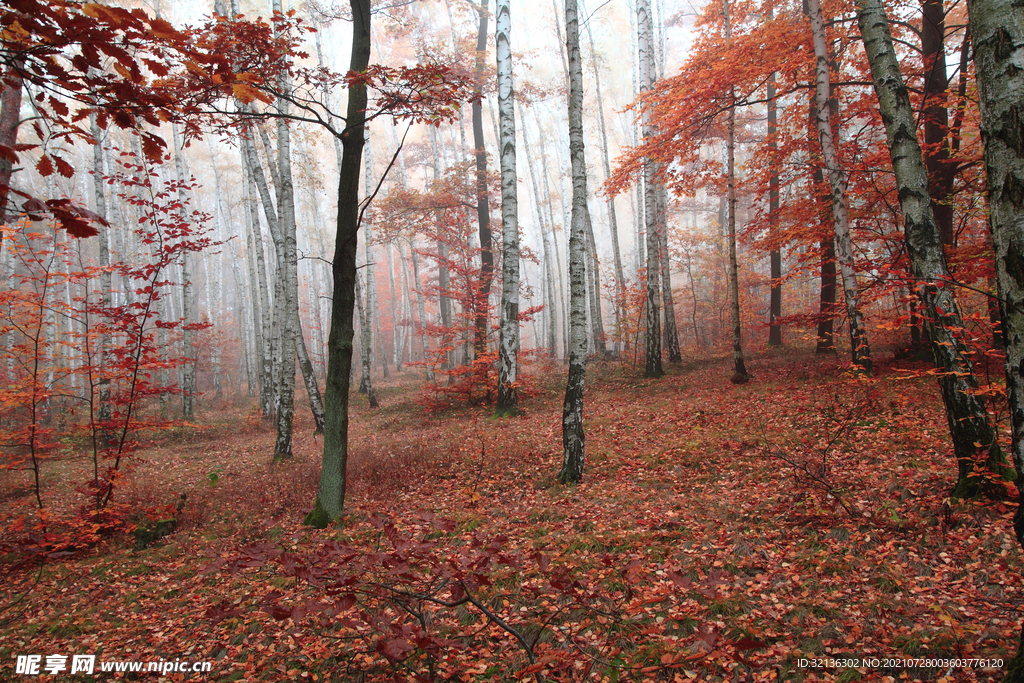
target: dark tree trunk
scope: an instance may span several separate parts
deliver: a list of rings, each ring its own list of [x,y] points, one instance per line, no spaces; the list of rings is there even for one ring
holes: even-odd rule
[[[0,95],[0,146],[6,147],[13,155],[13,149],[16,143],[20,121],[20,111],[22,99],[22,80],[13,66],[7,70],[2,85],[2,95]],[[0,155],[0,223],[7,223],[7,203],[14,165],[7,155]],[[0,233],[0,246],[2,246],[2,233]]]
[[[768,127],[768,148],[770,169],[769,184],[769,240],[771,244],[770,261],[770,271],[771,285],[769,319],[770,324],[768,346],[782,346],[782,334],[780,320],[782,305],[782,268],[781,249],[778,243],[778,218],[780,191],[778,153],[777,112],[775,78],[774,72],[769,78],[768,87],[767,123]]]
[[[836,261],[834,241],[830,236],[832,219],[831,205],[825,183],[823,168],[820,163],[815,165],[812,176],[812,190],[817,210],[819,232],[823,235],[819,245],[820,255],[820,275],[819,320],[817,330],[816,354],[835,354],[834,327],[837,282]],[[815,123],[817,116],[817,108],[813,93],[810,98],[809,109],[808,140],[813,150],[816,143]]]
[[[942,0],[922,0],[922,56],[926,71],[924,87],[924,103],[922,115],[924,126],[924,158],[929,180],[928,188],[937,229],[943,245],[952,246],[954,242],[952,194],[957,165],[950,158],[950,148],[948,144],[949,120],[946,99],[949,84],[946,67],[944,9]]]
[[[487,350],[488,319],[487,310],[493,275],[494,262],[486,180],[487,166],[482,117],[482,103],[478,100],[472,104],[472,123],[475,153],[477,192],[477,209],[481,255],[481,268],[478,289],[476,295],[478,302],[476,310],[474,350],[477,358]],[[477,82],[482,85],[485,74],[484,62],[487,49],[487,29],[488,25],[487,0],[480,0],[478,13],[479,21],[476,68]]]
[[[365,84],[350,84],[345,131],[340,135],[343,152],[339,175],[337,227],[333,268],[334,283],[331,325],[328,343],[328,364],[326,385],[324,451],[318,493],[313,509],[305,518],[306,524],[322,528],[342,514],[345,499],[348,437],[348,407],[354,334],[353,315],[355,306],[356,242],[359,220],[359,185],[367,96]],[[370,25],[370,0],[351,0],[353,35],[350,70],[356,73],[365,72],[369,62],[371,42]]]

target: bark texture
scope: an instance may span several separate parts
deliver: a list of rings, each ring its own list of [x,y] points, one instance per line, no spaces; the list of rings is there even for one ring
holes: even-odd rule
[[[325,398],[325,421],[324,450],[318,492],[314,507],[304,520],[307,524],[321,528],[340,516],[343,510],[346,488],[350,377],[353,346],[353,313],[355,305],[356,241],[359,219],[359,182],[367,98],[366,85],[356,83],[350,86],[345,129],[340,137],[343,153],[339,176],[337,225],[332,269],[334,278],[333,301],[328,349],[328,365]],[[370,21],[370,0],[351,0],[353,35],[350,70],[357,73],[365,72],[369,62],[371,44]]]
[[[771,243],[770,262],[770,272],[771,284],[769,314],[769,336],[768,345],[772,348],[783,344],[781,324],[778,322],[782,314],[782,268],[781,249],[778,243],[778,219],[780,190],[776,90],[774,73],[769,76],[767,96],[767,121],[768,149],[770,169],[769,184],[769,239]]]
[[[565,0],[566,43],[568,55],[570,87],[568,110],[573,193],[571,229],[569,243],[570,309],[569,369],[562,415],[563,459],[558,479],[563,483],[579,483],[582,479],[585,461],[585,438],[583,420],[585,377],[585,364],[587,348],[586,319],[586,234],[589,221],[586,166],[583,132],[583,85],[576,0]]]
[[[515,135],[514,86],[510,42],[510,0],[497,0],[496,41],[498,79],[498,98],[500,129],[500,150],[503,254],[501,311],[499,345],[499,380],[497,410],[498,415],[516,414],[518,410],[516,385],[518,374],[519,254],[518,233],[518,210]]]
[[[985,160],[990,208],[990,220],[995,248],[997,279],[1006,348],[1006,370],[1011,418],[1012,440],[1011,450],[1021,500],[1014,517],[1014,528],[1019,542],[1024,547],[1024,410],[1024,69],[1024,6],[1014,0],[969,0],[968,9],[973,38],[981,115],[981,132],[985,147]],[[1024,681],[1024,630],[1017,654],[1006,668],[1006,681]]]
[[[656,177],[657,163],[649,159],[645,162],[644,179],[644,212],[646,231],[646,325],[645,348],[646,352],[645,377],[659,377],[663,376],[659,301],[660,261],[659,246]],[[636,0],[637,13],[640,87],[642,92],[651,89],[655,70],[652,19],[648,0]],[[645,137],[653,134],[648,115],[645,111],[641,118],[642,132]]]
[[[931,347],[936,367],[942,370],[939,380],[960,475],[953,495],[971,498],[986,492],[1006,491],[998,479],[983,475],[985,471],[1004,475],[1004,459],[984,404],[977,397],[978,386],[963,338],[964,326],[954,294],[928,189],[928,176],[917,137],[914,113],[898,64],[886,16],[880,0],[859,0],[858,16],[892,159],[904,222],[905,238],[916,291],[921,303],[924,330]]]
[[[487,157],[483,129],[482,100],[477,100],[472,105],[472,123],[476,176],[478,228],[481,254],[481,267],[476,294],[478,302],[475,326],[474,353],[477,358],[487,351],[488,321],[488,304],[493,277],[494,262],[486,177],[487,171]],[[480,0],[478,11],[479,20],[477,41],[476,74],[479,95],[485,78],[485,60],[487,48],[488,15],[487,0]]]
[[[22,100],[23,83],[15,65],[8,69],[4,75],[0,97],[0,145],[12,149],[17,141],[18,130],[20,125],[20,112]],[[10,159],[5,156],[0,158],[0,223],[7,223],[7,204],[14,165]],[[0,246],[2,246],[2,233],[0,233]]]
[[[731,380],[734,384],[746,383],[750,378],[745,366],[745,360],[742,347],[742,329],[740,313],[736,233],[736,214],[737,202],[735,182],[735,90],[730,86],[730,105],[727,114],[726,148],[727,158],[727,207],[728,215],[727,222],[728,262],[734,368],[734,373]],[[726,41],[731,39],[731,24],[729,0],[724,0],[723,5]]]
[[[843,285],[850,331],[852,363],[869,374],[873,370],[869,345],[860,304],[859,288],[854,267],[854,256],[847,196],[848,179],[841,165],[833,133],[829,100],[830,92],[829,54],[823,16],[819,0],[808,0],[807,5],[816,59],[815,77],[816,121],[823,158],[830,186],[835,234],[836,254]]]

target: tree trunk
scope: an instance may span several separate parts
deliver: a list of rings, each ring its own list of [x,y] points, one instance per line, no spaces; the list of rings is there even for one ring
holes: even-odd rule
[[[837,280],[834,239],[824,238],[819,242],[820,264],[819,319],[816,337],[816,355],[835,353],[834,326]],[[825,183],[823,170],[820,164],[814,164],[811,181],[811,191],[817,208],[818,228],[821,234],[834,234],[834,230],[831,226],[831,208]],[[813,149],[817,140],[816,130],[817,110],[815,95],[809,97],[808,140],[809,148]]]
[[[968,10],[973,38],[981,115],[981,132],[985,145],[985,159],[990,210],[990,222],[996,254],[996,269],[1006,351],[1006,369],[1012,433],[1012,456],[1017,475],[1017,487],[1022,499],[1014,517],[1014,528],[1019,541],[1024,548],[1024,191],[1024,115],[1021,104],[1024,100],[1024,74],[1020,67],[1024,45],[1024,7],[1010,0],[968,0]],[[1006,668],[1006,681],[1024,681],[1024,638],[1017,654]]]
[[[664,185],[660,183],[657,189],[658,229],[662,299],[664,314],[663,345],[668,354],[669,361],[677,363],[682,361],[675,313],[670,268],[670,263],[667,237],[667,210],[668,202],[667,191]]]
[[[500,135],[503,260],[501,314],[499,345],[499,385],[496,411],[500,415],[516,414],[518,410],[517,392],[518,364],[519,256],[518,233],[518,212],[515,137],[514,90],[510,43],[510,0],[497,0],[496,33]]]
[[[922,57],[926,72],[924,84],[924,101],[922,115],[924,126],[924,156],[928,177],[928,189],[932,204],[932,210],[942,243],[951,247],[954,241],[952,192],[956,173],[956,162],[950,159],[950,148],[948,138],[950,131],[946,98],[949,85],[946,66],[945,37],[945,12],[942,0],[922,0],[922,30],[921,35]]]
[[[609,356],[603,322],[603,314],[601,304],[600,262],[598,257],[591,219],[588,208],[584,230],[585,245],[587,256],[587,265],[586,278],[590,307],[591,339],[593,343],[595,353],[601,358],[606,360]]]
[[[493,276],[494,262],[486,177],[487,169],[487,158],[483,130],[482,102],[478,100],[472,104],[472,123],[475,155],[477,202],[477,211],[481,257],[481,268],[475,296],[478,302],[476,309],[474,351],[477,359],[487,350],[489,300]],[[478,9],[479,23],[476,62],[477,93],[480,94],[485,78],[485,61],[487,49],[487,33],[488,21],[487,0],[480,0]]]
[[[959,478],[954,493],[958,497],[974,497],[980,494],[995,497],[1005,495],[1005,487],[998,479],[1010,474],[984,404],[977,396],[978,387],[963,337],[964,326],[955,297],[928,191],[928,176],[916,135],[915,117],[896,57],[886,16],[880,0],[860,0],[858,17],[886,131],[904,220],[905,238],[916,290],[922,305],[924,329],[932,348],[936,367],[942,370],[939,381],[958,465]]]
[[[662,366],[659,300],[659,278],[660,268],[656,176],[658,164],[651,159],[646,159],[644,174],[644,203],[646,234],[646,270],[647,274],[646,293],[646,351],[645,378],[661,377],[664,373]],[[639,74],[641,93],[650,90],[654,80],[654,47],[652,37],[652,20],[648,0],[636,0],[637,12],[639,59]],[[647,137],[653,134],[646,110],[642,115],[643,136]]]
[[[559,328],[558,320],[564,319],[566,309],[560,275],[560,261],[558,257],[557,245],[554,240],[555,234],[555,224],[552,205],[547,159],[548,155],[544,153],[539,155],[541,162],[541,170],[544,202],[542,208],[546,210],[547,225],[549,229],[544,238],[544,254],[548,254],[547,239],[551,239],[555,259],[546,258],[547,275],[550,283],[548,294],[548,299],[550,303],[550,315],[555,317],[554,327]],[[553,357],[557,357],[558,351],[554,332],[552,332],[549,343]],[[540,116],[534,108],[535,120],[539,134],[543,141],[543,133]],[[560,203],[565,207],[564,195],[560,192]],[[563,210],[563,214],[568,220],[569,216],[568,210]],[[555,147],[560,151],[563,148],[559,145]],[[560,163],[563,155],[559,154]],[[555,297],[556,288],[559,296]],[[523,124],[525,132],[525,118]],[[562,337],[565,338],[565,330]]]
[[[403,363],[402,354],[402,347],[403,341],[401,337],[399,321],[402,317],[399,309],[401,305],[397,292],[394,270],[394,261],[392,253],[392,245],[390,241],[383,244],[385,253],[388,275],[390,298],[390,307],[392,319],[392,341],[393,345],[392,354],[392,359],[396,366],[396,372],[401,372]]]
[[[586,280],[585,266],[586,230],[589,220],[587,181],[583,131],[583,84],[578,32],[576,0],[565,0],[566,41],[568,54],[570,87],[568,109],[573,188],[571,230],[569,243],[570,321],[569,369],[562,415],[563,461],[558,478],[561,483],[579,483],[582,479],[585,460],[585,438],[583,421],[586,348],[586,318],[585,314]]]
[[[538,184],[529,141],[529,133],[521,103],[517,103],[522,129],[523,150],[526,160],[534,199],[532,206],[534,215],[542,245],[542,258],[545,277],[545,286],[543,290],[545,294],[544,314],[547,322],[546,329],[547,340],[546,344],[553,356],[557,354],[556,345],[556,333],[559,319],[555,302],[555,286],[551,255],[548,240],[549,231],[545,229],[543,203]],[[550,225],[551,230],[553,233],[553,225]]]
[[[282,325],[280,391],[274,459],[279,460],[292,458],[292,444],[297,347],[297,338],[301,331],[297,326],[299,321],[296,228],[294,192],[290,155],[291,150],[290,129],[285,118],[289,112],[288,102],[282,97],[278,97],[276,107],[282,118],[277,119],[277,176],[274,183],[278,191],[278,226],[281,232],[280,237],[274,236],[275,244],[279,244],[278,263],[282,287],[281,315]],[[289,76],[283,75],[280,82],[281,91],[287,92],[290,88]],[[282,12],[282,0],[273,0],[274,11]],[[273,167],[268,148],[268,166]]]
[[[245,169],[245,202],[248,207],[248,246],[251,260],[255,257],[255,272],[251,273],[253,284],[258,288],[253,299],[254,326],[256,330],[259,384],[260,391],[259,402],[262,418],[267,421],[273,416],[274,396],[273,364],[271,350],[271,330],[272,310],[268,285],[267,274],[258,210],[255,199],[252,195],[253,177],[251,166],[247,157],[243,162]]]
[[[419,332],[422,343],[422,360],[426,360],[429,355],[429,338],[426,333],[427,319],[425,305],[425,298],[422,291],[422,283],[418,266],[418,259],[414,241],[415,235],[410,238],[410,249],[416,297],[420,323],[419,328]],[[426,375],[426,379],[431,382],[434,378],[434,373],[428,364]]]
[[[735,385],[749,381],[750,377],[746,369],[741,336],[742,329],[740,311],[736,232],[736,214],[737,202],[735,186],[735,91],[730,85],[730,104],[727,116],[727,138],[726,142],[727,162],[727,213],[728,271],[731,308],[731,317],[734,369],[734,373],[731,380]],[[724,0],[723,6],[726,42],[731,40],[731,28],[729,0]]]
[[[442,331],[440,345],[444,352],[443,369],[447,369],[453,366],[453,326],[451,300],[449,296],[450,290],[449,256],[447,243],[441,239],[436,239],[435,244],[437,249],[439,314]],[[443,146],[437,134],[437,128],[431,125],[429,132],[431,142],[433,163],[433,178],[434,182],[440,182],[443,174],[443,167],[447,167]]]
[[[307,349],[300,320],[296,319],[294,326],[296,333],[295,337],[296,355],[306,389],[314,422],[316,435],[324,432],[324,408],[321,394],[316,379],[315,371]]]
[[[770,272],[771,286],[769,316],[769,334],[768,347],[782,346],[782,331],[780,321],[782,304],[782,291],[781,248],[779,243],[778,222],[780,191],[777,113],[775,74],[769,75],[767,99],[767,137],[770,170],[769,181],[769,241],[771,245],[770,260]]]
[[[371,375],[372,365],[372,324],[367,306],[368,302],[364,295],[358,273],[355,282],[355,294],[360,335],[360,350],[361,374],[358,393],[367,395],[370,401],[371,407],[375,407],[376,400],[372,385]]]
[[[613,266],[615,281],[615,301],[613,305],[614,323],[616,330],[622,325],[624,286],[624,277],[618,233],[618,227],[614,195],[609,195],[606,200],[609,219],[609,229],[612,246]],[[611,174],[607,132],[603,107],[600,73],[595,45],[591,28],[591,22],[587,21],[586,28],[591,54],[591,62],[593,70],[598,122],[600,137],[602,166],[604,174],[604,180],[607,181]],[[579,10],[586,13],[583,2],[579,2]],[[613,351],[617,354],[619,350],[616,346]]]
[[[377,291],[375,271],[374,238],[372,221],[369,215],[365,213],[362,227],[364,235],[364,250],[366,262],[367,293],[366,291],[367,321],[371,330],[371,349],[373,345],[373,338],[375,338],[380,348],[378,355],[382,368],[382,372],[384,379],[388,377],[387,357],[384,348],[379,319],[379,302]],[[368,128],[364,148],[365,175],[364,184],[365,197],[370,197],[374,191],[374,184],[372,168],[372,148]]]
[[[847,200],[847,177],[841,166],[831,124],[829,101],[830,91],[829,57],[823,17],[819,0],[808,0],[807,3],[816,58],[816,91],[817,125],[824,163],[827,170],[831,193],[837,256],[842,278],[850,331],[852,364],[868,374],[872,369],[870,350],[862,314],[857,280],[854,268],[854,255]]]
[[[101,320],[102,330],[98,341],[97,358],[100,375],[98,381],[98,429],[93,432],[101,448],[109,445],[111,412],[110,395],[110,379],[107,369],[107,356],[111,341],[107,320]],[[90,133],[95,141],[93,148],[93,187],[95,212],[105,221],[107,220],[107,205],[104,192],[104,174],[102,136],[95,114],[90,114]],[[99,226],[98,244],[99,248],[100,284],[100,305],[106,312],[111,310],[112,274],[109,268],[110,264],[109,234],[111,226]]]
[[[192,269],[190,253],[187,249],[182,251],[181,271],[184,327],[183,332],[184,353],[185,361],[182,367],[182,419],[188,421],[194,419],[195,403],[197,394],[196,375],[196,360],[194,344],[194,330],[192,326],[197,322],[194,307],[194,295],[191,281]],[[186,201],[183,183],[185,182],[181,143],[176,123],[172,128],[175,170],[179,184],[178,193],[179,200],[184,207]],[[184,219],[184,208],[181,211]]]
[[[4,75],[0,97],[0,145],[12,151],[17,141],[18,130],[21,122],[20,115],[23,85],[15,64],[10,67]],[[7,155],[0,155],[0,223],[7,224],[7,204],[14,165]],[[0,247],[3,247],[3,235],[0,231]]]
[[[366,84],[353,83],[349,88],[345,135],[341,136],[343,155],[339,176],[337,229],[333,262],[334,283],[331,328],[328,344],[328,369],[326,386],[324,452],[317,498],[313,509],[305,518],[307,524],[322,528],[342,513],[345,498],[348,436],[348,401],[352,355],[353,315],[355,301],[356,241],[359,219],[359,181],[367,99]],[[350,70],[356,73],[363,73],[368,66],[370,53],[370,0],[351,0],[353,23],[353,37]]]

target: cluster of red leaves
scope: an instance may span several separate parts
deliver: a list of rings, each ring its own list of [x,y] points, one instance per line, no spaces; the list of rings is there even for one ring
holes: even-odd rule
[[[800,668],[800,658],[893,657],[1009,659],[1016,642],[1021,563],[1005,508],[948,501],[955,472],[938,394],[931,380],[883,367],[869,385],[836,375],[833,364],[795,356],[755,360],[759,382],[734,388],[721,361],[650,383],[596,365],[588,389],[588,465],[583,486],[565,489],[553,481],[559,460],[560,385],[555,379],[520,418],[491,422],[475,411],[423,422],[393,379],[377,387],[389,409],[353,413],[350,510],[337,528],[317,533],[297,525],[313,494],[315,477],[298,476],[295,490],[280,487],[316,462],[317,443],[299,439],[299,462],[272,467],[263,456],[273,435],[232,430],[234,441],[215,436],[180,446],[190,457],[169,462],[155,452],[149,478],[173,491],[191,484],[217,515],[138,556],[114,552],[56,565],[0,632],[11,653],[100,649],[109,657],[214,659],[217,677],[251,680],[449,680],[508,681],[537,674],[556,681],[815,680],[893,677],[934,681],[948,672],[931,668],[841,670]],[[847,430],[829,454],[827,475],[853,514],[764,451],[768,443],[793,455],[815,452],[839,422]],[[515,635],[469,603],[447,608],[425,598],[458,602],[461,581],[482,605],[533,645],[534,664]],[[994,670],[960,668],[949,674],[959,680],[991,680]],[[217,488],[204,483],[204,473],[216,465],[225,468]],[[12,598],[35,579],[27,573],[13,576]]]

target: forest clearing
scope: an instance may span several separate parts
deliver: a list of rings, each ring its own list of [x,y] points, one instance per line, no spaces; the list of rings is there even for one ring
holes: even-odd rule
[[[691,363],[657,380],[643,380],[617,364],[596,365],[588,392],[588,472],[579,487],[558,484],[561,397],[558,366],[531,365],[532,396],[522,416],[496,420],[487,410],[465,409],[432,416],[410,400],[407,375],[379,386],[381,409],[354,401],[349,505],[339,524],[320,531],[300,525],[317,480],[318,445],[308,418],[298,422],[295,460],[272,465],[266,455],[274,434],[237,407],[210,411],[210,424],[181,428],[141,453],[122,490],[136,507],[171,504],[187,493],[177,531],[143,549],[131,535],[109,538],[80,556],[5,569],[5,595],[22,598],[0,615],[0,658],[30,652],[101,653],[100,659],[211,661],[212,672],[186,680],[230,681],[532,680],[530,670],[550,681],[823,680],[993,680],[1014,652],[1023,574],[1007,505],[948,500],[955,476],[941,404],[925,363],[882,362],[874,378],[851,378],[832,358],[816,359],[805,350],[754,356],[754,383],[732,386],[725,359]],[[890,659],[891,666],[809,668],[801,659]],[[428,594],[452,602],[460,579],[495,618],[469,604],[451,608],[428,602]],[[898,666],[896,660],[988,660],[989,666]],[[3,517],[9,519],[30,497],[25,487],[5,495]],[[510,631],[514,629],[531,645],[535,666]]]

